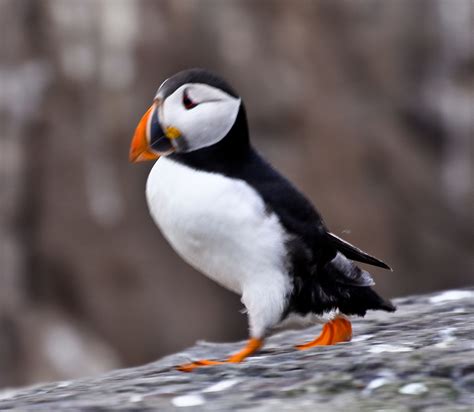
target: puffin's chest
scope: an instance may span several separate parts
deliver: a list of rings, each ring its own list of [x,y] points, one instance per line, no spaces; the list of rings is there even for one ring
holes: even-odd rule
[[[257,193],[243,181],[226,177],[222,175],[195,170],[166,158],[161,158],[156,163],[151,172],[147,182],[147,200],[152,217],[172,246],[181,257],[197,269],[233,291],[241,294],[243,283],[257,272],[282,268],[285,252],[285,234],[276,216],[266,212],[265,204]]]

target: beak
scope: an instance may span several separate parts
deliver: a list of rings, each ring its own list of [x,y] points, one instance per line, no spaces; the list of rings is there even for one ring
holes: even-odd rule
[[[135,131],[135,133],[131,143],[129,157],[130,162],[137,162],[151,160],[155,160],[159,158],[161,154],[168,154],[174,151],[174,149],[170,141],[161,128],[158,116],[158,109],[159,105],[156,101],[146,112],[140,121]]]

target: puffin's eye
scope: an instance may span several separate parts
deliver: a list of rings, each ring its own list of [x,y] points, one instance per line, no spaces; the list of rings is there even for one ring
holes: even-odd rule
[[[183,98],[182,102],[184,107],[188,110],[189,110],[197,106],[197,103],[193,102],[192,100],[187,93],[186,89],[183,94]]]

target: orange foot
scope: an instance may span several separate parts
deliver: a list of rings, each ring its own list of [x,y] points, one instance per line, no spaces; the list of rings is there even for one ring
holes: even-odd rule
[[[231,356],[225,361],[201,360],[177,366],[177,370],[184,372],[192,372],[196,368],[206,366],[220,365],[230,363],[239,363],[249,356],[256,352],[263,344],[263,339],[251,338],[248,342],[246,346],[240,351]]]
[[[321,334],[314,340],[301,345],[296,346],[296,349],[305,350],[317,346],[329,345],[333,345],[342,342],[350,341],[352,337],[352,327],[350,321],[344,317],[337,317],[324,325]]]

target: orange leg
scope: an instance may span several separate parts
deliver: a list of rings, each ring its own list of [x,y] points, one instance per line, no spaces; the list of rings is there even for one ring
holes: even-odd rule
[[[333,345],[342,342],[350,341],[352,337],[352,327],[350,321],[344,317],[336,317],[336,318],[325,324],[321,333],[315,340],[306,343],[301,345],[296,346],[296,349],[303,350],[311,348],[317,346],[329,345]]]
[[[183,372],[192,372],[195,368],[205,366],[219,365],[229,363],[239,363],[249,356],[256,352],[263,344],[263,340],[261,339],[251,338],[248,342],[246,346],[240,351],[230,356],[227,360],[223,361],[203,360],[196,361],[191,363],[181,365],[176,368]]]

